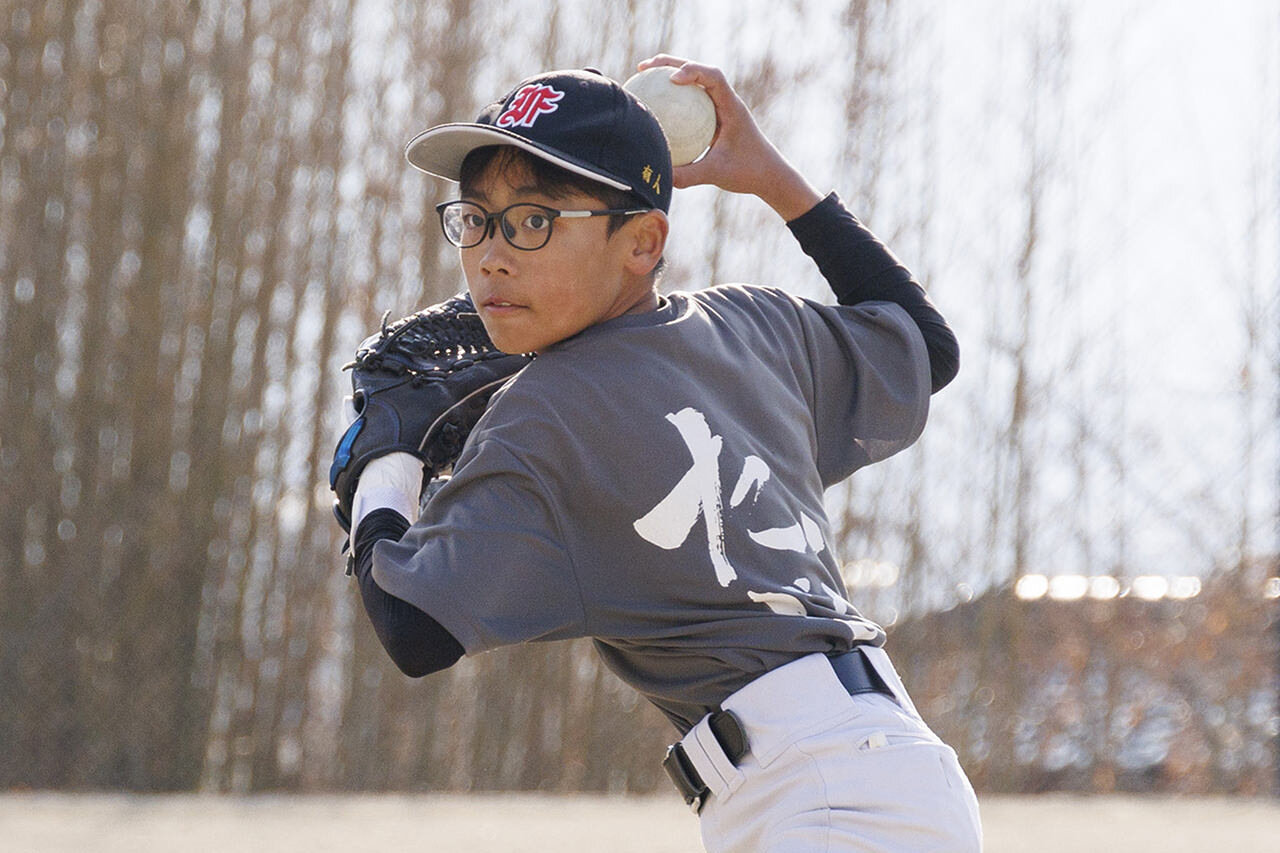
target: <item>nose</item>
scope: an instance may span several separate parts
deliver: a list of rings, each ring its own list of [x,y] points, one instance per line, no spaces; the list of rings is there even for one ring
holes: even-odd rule
[[[492,275],[500,273],[508,275],[514,273],[514,257],[513,250],[509,243],[502,237],[494,223],[490,222],[485,239],[474,249],[481,252],[480,269],[486,275]]]

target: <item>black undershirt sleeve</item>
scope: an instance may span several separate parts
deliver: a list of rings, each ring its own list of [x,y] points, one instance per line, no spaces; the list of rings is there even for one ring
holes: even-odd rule
[[[394,662],[407,676],[419,677],[450,667],[462,657],[464,650],[455,637],[429,615],[411,604],[384,591],[371,575],[374,544],[383,539],[399,540],[410,526],[407,520],[395,510],[384,508],[373,511],[359,523],[354,546],[356,575],[365,609],[381,643]]]
[[[958,372],[959,350],[956,338],[946,321],[931,303],[922,287],[882,242],[878,239],[847,210],[834,192],[806,213],[789,222],[788,226],[804,251],[813,259],[830,285],[840,304],[846,306],[868,301],[888,301],[900,305],[917,324],[924,339],[930,362],[931,390],[935,393],[948,384]]]

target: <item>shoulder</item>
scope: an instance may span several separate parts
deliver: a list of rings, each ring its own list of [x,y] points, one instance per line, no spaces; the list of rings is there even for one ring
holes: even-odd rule
[[[916,326],[904,308],[892,302],[880,301],[867,301],[848,306],[821,302],[810,298],[798,296],[776,287],[741,284],[718,285],[687,295],[709,307],[728,306],[791,326],[813,329],[826,326],[869,327],[894,330],[908,336],[917,331]]]
[[[748,308],[757,308],[774,305],[785,305],[794,306],[800,304],[802,300],[777,287],[738,283],[716,285],[699,290],[678,294],[688,299],[696,305],[733,305]]]
[[[774,331],[784,328],[796,328],[806,308],[806,300],[775,287],[750,284],[732,283],[718,285],[682,294],[688,300],[692,310],[700,312],[725,322],[755,326],[767,331]]]
[[[556,409],[556,391],[558,387],[547,359],[542,356],[537,356],[491,397],[484,414],[477,425],[477,431],[489,437],[500,437],[504,434],[503,425],[507,423],[543,419]]]
[[[605,387],[611,384],[602,381],[591,383],[581,358],[557,358],[554,354],[538,355],[515,377],[494,394],[467,443],[478,450],[483,444],[498,458],[517,461],[527,472],[544,471],[571,452],[577,442],[575,437],[589,419],[594,396],[605,393]]]
[[[848,306],[824,303],[810,298],[798,296],[776,287],[747,284],[725,284],[683,294],[696,305],[713,309],[731,307],[740,310],[804,323],[823,322],[863,323],[910,327],[914,325],[904,309],[892,302],[870,301]]]

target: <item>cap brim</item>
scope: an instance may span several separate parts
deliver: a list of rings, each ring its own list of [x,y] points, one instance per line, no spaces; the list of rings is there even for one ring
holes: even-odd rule
[[[405,156],[410,165],[424,172],[456,182],[460,177],[461,166],[467,155],[477,148],[496,145],[510,145],[567,170],[623,191],[633,191],[632,186],[593,169],[552,149],[539,146],[513,132],[487,125],[471,123],[450,123],[431,128],[415,136],[406,147]]]

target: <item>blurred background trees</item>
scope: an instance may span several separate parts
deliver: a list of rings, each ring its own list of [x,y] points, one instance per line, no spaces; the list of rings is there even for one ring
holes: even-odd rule
[[[1276,768],[1275,392],[1278,19],[1259,3],[1224,24],[1257,58],[1249,87],[1231,93],[1246,107],[1244,179],[1215,158],[1232,140],[1189,83],[1154,75],[1151,32],[1181,20],[1136,2],[1101,26],[1086,6],[985,2],[976,14],[903,1],[723,4],[357,0],[45,0],[0,0],[0,656],[0,786],[154,790],[509,789],[648,791],[664,785],[657,763],[671,731],[662,718],[604,671],[585,642],[495,652],[419,682],[401,677],[379,649],[342,567],[326,482],[349,354],[386,309],[403,314],[462,288],[454,252],[438,237],[433,208],[452,188],[407,168],[400,152],[412,134],[438,121],[465,119],[532,70],[591,65],[623,80],[640,58],[665,49],[724,65],[765,129],[817,184],[836,188],[927,284],[963,341],[962,378],[934,401],[933,421],[920,445],[831,492],[854,601],[890,627],[893,652],[925,711],[986,789],[1267,790]],[[746,279],[825,299],[823,281],[763,205],[698,188],[676,197],[668,289]],[[1215,188],[1160,258],[1136,255],[1199,169]],[[1196,598],[1160,601],[1128,595],[1132,578],[1161,574],[1205,579]],[[1186,137],[1144,137],[1165,82],[1184,99]],[[1015,585],[1028,574],[1092,578],[1089,594],[1019,598]],[[1149,184],[1159,153],[1183,183]]]

